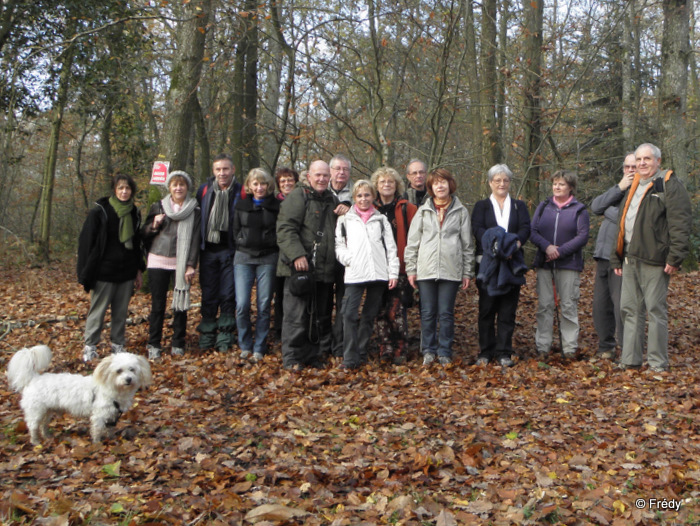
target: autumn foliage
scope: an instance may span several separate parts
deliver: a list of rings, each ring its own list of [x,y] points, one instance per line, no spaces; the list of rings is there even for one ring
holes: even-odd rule
[[[51,425],[52,437],[41,447],[31,447],[19,406],[19,397],[1,380],[0,520],[4,524],[363,524],[446,525],[467,524],[700,524],[700,366],[697,361],[700,293],[697,272],[673,276],[669,295],[671,372],[617,371],[609,361],[590,360],[598,346],[590,314],[594,269],[587,268],[582,279],[580,357],[568,363],[555,355],[545,363],[534,356],[535,299],[533,274],[523,290],[514,343],[521,354],[515,368],[475,367],[477,295],[474,286],[458,297],[456,360],[452,366],[424,369],[415,355],[406,366],[372,364],[358,372],[344,372],[336,367],[292,373],[281,369],[279,342],[273,341],[270,353],[260,365],[238,359],[238,353],[203,353],[195,349],[199,309],[191,311],[187,354],[179,360],[168,356],[153,364],[154,386],[138,394],[135,406],[119,420],[116,437],[100,445],[91,445],[87,421],[59,415]],[[45,342],[55,351],[51,370],[89,374],[94,366],[81,363],[82,335],[88,300],[68,265],[50,269],[0,268],[0,365],[4,371],[13,350]],[[128,331],[130,351],[145,353],[149,296],[139,292],[132,301]],[[416,353],[419,326],[416,312],[410,313],[411,350]],[[679,500],[680,510],[659,507]],[[104,340],[99,353],[109,352]]]

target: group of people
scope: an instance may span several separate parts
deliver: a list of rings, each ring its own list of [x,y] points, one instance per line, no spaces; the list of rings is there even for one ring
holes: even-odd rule
[[[514,366],[513,336],[520,293],[528,269],[522,248],[528,240],[536,246],[537,306],[536,348],[541,357],[551,353],[556,312],[563,357],[575,357],[578,345],[578,304],[584,248],[589,240],[590,219],[586,206],[576,199],[577,174],[559,170],[552,175],[552,195],[538,205],[531,220],[526,203],[511,196],[512,171],[503,163],[488,170],[489,198],[474,203],[472,214],[456,195],[457,181],[450,171],[441,167],[428,172],[425,162],[414,159],[407,164],[407,184],[395,169],[381,166],[369,179],[351,180],[351,160],[341,155],[311,163],[302,181],[292,168],[279,169],[274,180],[264,168],[250,170],[242,186],[236,182],[234,162],[224,153],[213,160],[213,176],[192,196],[192,182],[187,172],[173,171],[166,180],[168,195],[152,205],[143,226],[133,202],[136,186],[128,175],[115,176],[112,196],[99,200],[87,218],[79,241],[78,280],[91,294],[82,359],[95,359],[106,308],[112,307],[111,343],[113,352],[124,351],[127,302],[147,268],[152,300],[147,351],[152,360],[160,356],[167,293],[172,284],[172,355],[184,354],[190,286],[198,263],[202,296],[199,348],[226,351],[237,341],[241,357],[261,361],[267,352],[273,297],[275,305],[275,329],[281,337],[283,367],[294,370],[323,365],[329,356],[342,356],[341,368],[356,369],[367,362],[370,337],[376,335],[381,361],[404,364],[408,349],[407,311],[418,298],[421,324],[420,348],[424,365],[452,363],[456,295],[475,281],[479,296],[479,365]],[[592,212],[604,216],[595,246],[596,274],[593,314],[601,358],[614,358],[616,344],[621,346],[620,368],[640,368],[643,362],[644,322],[649,314],[648,363],[655,372],[668,370],[667,292],[669,279],[687,256],[691,214],[689,194],[673,173],[660,171],[661,151],[648,142],[625,158],[623,179],[591,203]],[[256,285],[257,315],[254,329],[251,319],[251,291]]]

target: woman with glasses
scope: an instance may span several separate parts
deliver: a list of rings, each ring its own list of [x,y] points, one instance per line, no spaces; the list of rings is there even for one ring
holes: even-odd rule
[[[487,175],[491,193],[489,198],[477,202],[474,206],[472,217],[472,228],[476,243],[477,287],[479,294],[479,317],[478,322],[480,354],[477,359],[477,365],[484,365],[494,361],[505,367],[514,366],[512,340],[521,286],[525,282],[524,277],[517,279],[517,272],[513,272],[512,262],[521,261],[520,272],[524,273],[525,268],[522,247],[530,237],[530,218],[525,202],[510,197],[512,173],[506,164],[497,164],[490,168]],[[499,270],[503,270],[503,278],[509,278],[505,285],[498,287],[498,278],[501,274]],[[501,251],[502,256],[500,260],[494,256],[494,251]],[[510,247],[506,254],[502,251],[504,247]]]

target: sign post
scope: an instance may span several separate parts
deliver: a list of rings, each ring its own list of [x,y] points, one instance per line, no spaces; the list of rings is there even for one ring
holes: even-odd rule
[[[169,161],[156,161],[153,166],[150,183],[152,185],[165,185],[169,171]]]

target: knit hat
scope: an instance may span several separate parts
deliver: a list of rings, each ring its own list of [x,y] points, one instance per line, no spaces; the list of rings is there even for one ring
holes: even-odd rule
[[[188,192],[192,190],[192,181],[190,175],[184,171],[180,170],[177,170],[169,173],[166,179],[166,188],[169,188],[171,181],[173,177],[179,177],[183,178],[186,182],[188,187]]]

